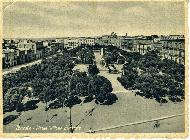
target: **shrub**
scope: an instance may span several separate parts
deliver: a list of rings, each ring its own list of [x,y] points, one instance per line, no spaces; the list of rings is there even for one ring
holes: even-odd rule
[[[90,95],[86,97],[85,98],[83,102],[84,103],[90,102],[94,99],[92,95]]]
[[[19,115],[10,115],[6,117],[3,119],[3,125],[6,125],[10,123],[19,117],[17,116]]]

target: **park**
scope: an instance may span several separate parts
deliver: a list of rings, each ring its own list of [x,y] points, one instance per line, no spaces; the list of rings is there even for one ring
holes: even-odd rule
[[[177,70],[172,70],[179,75],[173,78],[172,75],[166,75],[171,79],[170,83],[175,83],[179,88],[173,88],[173,85],[171,84],[171,90],[165,88],[165,80],[160,84],[156,82],[152,84],[148,83],[147,73],[154,75],[149,70],[161,69],[165,73],[171,73],[164,65],[163,61],[156,59],[149,64],[147,60],[154,58],[154,52],[148,55],[137,57],[137,55],[131,54],[113,48],[106,50],[106,54],[102,55],[100,51],[95,51],[84,47],[83,49],[78,48],[69,52],[62,52],[51,58],[43,59],[41,63],[32,65],[28,67],[22,68],[15,73],[9,73],[4,76],[3,86],[4,100],[4,119],[12,115],[12,121],[4,124],[3,128],[4,132],[40,132],[44,133],[49,132],[68,133],[99,132],[103,133],[107,132],[112,133],[138,133],[163,132],[167,133],[174,132],[182,132],[185,130],[184,113],[184,94],[180,88],[183,84],[184,78],[180,76]],[[111,63],[117,69],[118,73],[110,73],[108,67],[101,64],[102,58],[107,62]],[[114,62],[116,59],[107,56],[119,57],[117,55],[126,56],[127,63],[121,64]],[[30,100],[36,101],[32,109],[27,109],[26,105],[20,110],[19,103],[25,104]],[[64,130],[50,129],[46,128],[50,126],[73,128]],[[15,130],[18,126],[27,128],[30,125],[30,129]],[[161,88],[165,89],[161,94],[157,91]],[[146,86],[141,86],[146,77]],[[37,126],[47,129],[36,129]],[[138,75],[138,69],[143,71]],[[72,129],[79,126],[82,129]],[[176,65],[171,62],[171,67]],[[156,75],[159,80],[160,74]],[[114,52],[116,55],[108,54]],[[163,66],[159,69],[160,64]],[[25,98],[27,101],[23,102]],[[141,66],[138,62],[141,62]],[[159,71],[154,73],[159,73]],[[151,85],[156,85],[155,87]]]

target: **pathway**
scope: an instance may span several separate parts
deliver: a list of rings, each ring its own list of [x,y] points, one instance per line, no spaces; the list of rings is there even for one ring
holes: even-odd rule
[[[117,91],[125,92],[127,91],[120,83],[117,79],[117,77],[120,77],[121,76],[120,72],[119,74],[112,74],[108,73],[108,69],[100,65],[101,56],[99,52],[93,52],[95,53],[95,57],[97,65],[97,66],[100,70],[99,76],[100,75],[106,77],[112,84],[113,89],[113,93],[115,91],[119,92]],[[122,65],[115,65],[118,70],[121,71]]]

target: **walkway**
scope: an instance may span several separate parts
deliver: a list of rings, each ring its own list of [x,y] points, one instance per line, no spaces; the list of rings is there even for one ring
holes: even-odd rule
[[[116,91],[126,92],[127,91],[120,83],[117,79],[117,77],[120,77],[121,76],[120,72],[119,74],[112,74],[108,73],[108,69],[100,65],[101,56],[99,52],[93,52],[95,53],[95,57],[97,66],[100,70],[99,76],[100,75],[105,77],[112,83],[113,91],[113,92]],[[118,70],[121,71],[122,65],[115,65]]]

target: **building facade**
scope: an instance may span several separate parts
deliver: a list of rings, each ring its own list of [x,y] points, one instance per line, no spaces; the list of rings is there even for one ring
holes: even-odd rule
[[[78,37],[80,38],[76,37],[72,37],[74,38],[65,38],[64,41],[64,47],[69,50],[77,47],[83,45],[87,45],[91,46],[95,45],[95,39],[90,37]]]
[[[121,39],[121,48],[120,49],[127,51],[131,51],[133,49],[134,43],[134,38],[129,36],[123,36]]]
[[[16,51],[13,49],[6,48],[8,49],[3,49],[3,68],[7,68],[17,65],[17,51]]]
[[[112,32],[111,35],[104,35],[100,37],[97,37],[95,43],[96,44],[106,46],[111,46],[109,45],[115,46],[119,48],[121,48],[122,41],[122,37],[118,36],[117,35],[116,33]]]
[[[64,47],[69,50],[75,48],[79,46],[79,39],[77,38],[68,38],[64,39]]]
[[[163,58],[165,58],[173,60],[178,63],[184,64],[184,62],[185,54],[184,56],[185,50],[185,40],[183,39],[172,39],[168,40],[161,40],[162,45],[163,47],[162,54]]]

